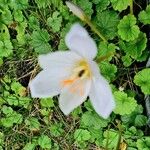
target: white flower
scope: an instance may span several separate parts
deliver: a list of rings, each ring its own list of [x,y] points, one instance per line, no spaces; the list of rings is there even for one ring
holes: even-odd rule
[[[71,2],[67,1],[66,4],[70,10],[71,11],[73,11],[71,12],[82,20],[84,21],[85,19],[85,15],[82,9],[77,6]]]
[[[59,51],[39,56],[39,64],[43,70],[28,84],[30,88],[32,97],[41,98],[52,97],[56,95],[60,94],[59,100],[59,104],[60,108],[64,114],[68,115],[72,110],[81,104],[86,100],[87,96],[89,96],[91,102],[95,110],[98,114],[104,118],[107,118],[115,107],[115,104],[111,90],[111,89],[108,83],[100,73],[98,65],[93,60],[97,53],[97,48],[95,43],[84,28],[78,24],[74,24],[65,39],[67,47],[69,47],[70,51]]]

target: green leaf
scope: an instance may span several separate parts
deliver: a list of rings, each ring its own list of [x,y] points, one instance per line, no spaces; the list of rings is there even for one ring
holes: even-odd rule
[[[137,148],[140,150],[149,150],[150,148],[150,137],[143,137],[142,139],[138,139],[136,143],[137,144]]]
[[[132,97],[128,97],[126,93],[119,91],[118,91],[114,92],[114,94],[116,103],[116,107],[114,111],[117,115],[118,114],[123,115],[132,113],[135,109],[137,105],[137,104],[136,100]]]
[[[135,119],[135,126],[138,126],[136,127],[140,126],[139,127],[142,126],[146,125],[147,123],[147,117],[143,115],[137,115]]]
[[[33,31],[32,35],[31,36],[32,39],[31,44],[37,53],[42,54],[43,54],[47,53],[51,51],[51,47],[48,42],[49,42],[50,38],[48,33],[47,31],[43,29],[44,30]]]
[[[23,96],[25,95],[26,89],[26,88],[22,86],[19,82],[14,82],[16,81],[12,82],[11,87],[12,91],[14,91],[16,95]]]
[[[1,131],[0,133],[0,145],[3,145],[5,136],[4,135]]]
[[[104,61],[99,64],[102,75],[109,81],[113,80],[115,78],[117,70],[117,68],[114,64],[110,64],[109,62]]]
[[[40,136],[38,140],[38,144],[39,144],[41,148],[46,149],[51,149],[51,140],[47,135],[44,135]]]
[[[117,48],[117,46],[116,46],[112,43],[100,42],[99,46],[98,47],[98,52],[97,56],[100,57],[104,57],[108,55],[109,55],[108,58],[109,62],[111,60],[115,53],[115,51]]]
[[[21,44],[22,45],[26,43],[26,38],[25,33],[27,25],[27,23],[25,22],[20,23],[22,24],[18,24],[17,28],[16,26],[17,34],[17,38],[18,44]]]
[[[0,56],[1,58],[10,56],[13,52],[12,50],[13,48],[12,44],[10,40],[6,40],[4,41],[0,41]]]
[[[13,14],[15,21],[20,22],[20,23],[23,22],[24,18],[23,14],[21,10],[15,10],[13,13]]]
[[[39,20],[34,16],[31,14],[29,17],[29,19],[28,24],[30,28],[35,30],[39,30],[40,28]]]
[[[105,139],[103,141],[103,145],[105,148],[107,141],[108,143],[107,145],[109,149],[112,149],[116,147],[118,141],[119,135],[118,131],[116,131],[112,129],[104,131],[104,137]]]
[[[55,137],[58,137],[63,134],[64,130],[62,128],[62,123],[54,123],[56,124],[52,124],[50,127],[51,134]]]
[[[121,60],[122,59],[123,64],[125,67],[129,67],[132,63],[132,61],[131,57],[127,54],[128,55],[122,56]]]
[[[13,111],[11,107],[3,106],[2,110],[3,112],[6,116],[0,119],[2,125],[6,127],[12,127],[14,123],[17,124],[21,124],[23,120],[23,116],[21,114],[17,113],[14,111]]]
[[[86,141],[90,139],[91,137],[91,135],[89,131],[84,129],[77,129],[76,131],[75,129],[74,137],[75,141]]]
[[[121,19],[118,25],[118,33],[123,40],[128,41],[126,42],[132,41],[137,38],[140,32],[139,28],[136,24],[136,17],[135,19],[134,15],[129,14],[129,15],[123,17],[123,19]]]
[[[2,23],[9,25],[12,23],[13,19],[11,12],[8,8],[7,6],[4,10],[0,9],[0,23],[1,23],[4,24]]]
[[[82,115],[81,122],[81,126],[85,128],[85,127],[89,127],[90,128],[91,127],[95,129],[99,129],[103,127],[106,127],[108,124],[108,120],[101,118],[98,114],[88,111],[86,112]]]
[[[10,40],[10,36],[9,31],[6,25],[2,24],[0,24],[0,41]]]
[[[92,5],[92,3],[88,0],[77,0],[77,5],[82,8],[85,13],[86,13],[90,18],[93,12]]]
[[[138,16],[140,21],[144,24],[147,25],[145,24],[150,24],[150,5],[147,5],[146,10],[141,11]]]
[[[24,106],[22,107],[27,108],[29,106],[31,99],[27,97],[22,97],[18,96],[18,98],[15,94],[13,95],[9,95],[6,100],[7,101],[9,105],[20,106]]]
[[[31,117],[27,119],[26,118],[25,123],[28,127],[29,126],[30,131],[31,130],[35,130],[35,131],[40,129],[40,124],[37,118],[33,117]]]
[[[62,20],[62,16],[59,15],[61,14],[57,11],[55,11],[52,15],[52,17],[49,17],[47,20],[48,27],[49,25],[55,33],[56,32],[60,31]]]
[[[110,0],[115,11],[116,10],[121,11],[126,9],[130,4],[130,0]]]
[[[95,20],[96,23],[99,28],[98,28],[103,35],[108,39],[113,39],[117,34],[117,26],[119,22],[119,19],[117,13],[115,11],[111,11],[107,10],[102,12],[97,13]]]
[[[101,12],[106,9],[109,4],[110,4],[110,0],[93,0],[93,3],[97,4],[96,5],[96,10],[98,13]]]
[[[133,112],[128,115],[125,115],[121,116],[121,120],[123,121],[123,124],[127,125],[131,125],[138,126],[138,125],[135,121],[137,116],[137,119],[139,115],[140,117],[143,111],[143,107],[141,105],[137,105],[137,106]]]
[[[134,59],[139,59],[140,57],[141,55],[142,57],[142,52],[145,50],[147,42],[146,34],[141,32],[138,37],[138,38],[135,39],[135,40],[128,42],[126,42],[120,41],[119,45],[120,43],[120,48],[124,50],[124,51],[127,55],[132,57]]]
[[[59,44],[58,49],[63,50],[67,50],[68,48],[65,43],[65,37],[70,28],[71,28],[72,24],[71,23],[67,23],[69,24],[65,24],[67,25],[63,28],[62,29],[60,35],[60,40]]]
[[[52,107],[54,107],[53,99],[51,98],[44,98],[46,99],[41,99],[40,102],[41,106],[49,108]]]
[[[45,0],[47,1],[39,0],[35,0],[35,1],[37,4],[39,8],[45,8],[49,5],[50,5],[52,0]]]
[[[12,0],[9,2],[9,6],[13,9],[18,10],[26,9],[28,6],[28,0],[13,0],[12,2]]]
[[[143,93],[146,94],[150,94],[150,68],[145,68],[147,69],[143,69],[143,70],[138,72],[135,76],[134,79],[134,83],[139,86],[140,86]]]
[[[30,142],[28,143],[27,143],[23,149],[24,150],[34,150],[36,145],[37,144],[34,144]]]

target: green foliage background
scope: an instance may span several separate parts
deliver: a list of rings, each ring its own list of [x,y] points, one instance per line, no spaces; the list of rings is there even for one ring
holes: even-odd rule
[[[150,93],[150,68],[145,67],[149,54],[148,27],[150,30],[150,6],[146,0],[142,1],[138,0],[134,2],[131,0],[71,0],[76,4],[82,8],[97,28],[107,40],[107,43],[103,41],[83,22],[73,15],[65,5],[65,1],[57,0],[0,0],[0,109],[0,150],[7,149],[19,150],[21,149],[26,150],[49,149],[55,150],[80,149],[97,149],[146,150],[150,150],[150,130],[148,122],[148,117],[146,113],[145,101],[144,97]],[[108,58],[98,63],[102,74],[110,83],[114,94],[116,104],[116,108],[109,118],[105,120],[98,116],[93,109],[88,99],[84,104],[76,109],[68,116],[63,115],[58,106],[57,97],[45,99],[32,99],[29,92],[28,83],[40,70],[37,64],[37,55],[60,50],[67,50],[64,40],[65,35],[69,30],[71,25],[76,22],[80,22],[89,32],[92,37],[96,42],[98,47],[98,53],[96,61],[100,58]]]

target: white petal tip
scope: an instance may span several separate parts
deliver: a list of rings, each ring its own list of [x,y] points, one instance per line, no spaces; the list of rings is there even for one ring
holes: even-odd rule
[[[81,10],[83,9],[81,9],[77,6],[71,2],[67,1],[66,3],[67,7],[71,10],[70,11],[74,12],[72,13],[81,19],[81,20],[85,20],[85,15],[83,11]]]
[[[101,116],[105,119],[107,119],[115,108],[115,102],[116,101],[112,100],[112,104],[111,102],[105,109],[105,111],[100,113],[100,117]]]
[[[61,111],[62,111],[64,115],[68,116],[70,113],[71,112],[63,108],[64,107],[59,104],[59,107]]]

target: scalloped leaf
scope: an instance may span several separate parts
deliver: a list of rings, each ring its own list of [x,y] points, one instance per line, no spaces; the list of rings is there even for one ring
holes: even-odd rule
[[[147,25],[145,24],[150,24],[150,5],[148,5],[146,9],[146,10],[141,11],[138,16],[140,21],[144,24]]]
[[[117,73],[117,68],[114,64],[110,64],[109,62],[104,61],[102,62],[101,62],[99,66],[100,66],[100,69],[103,76],[109,81],[113,80],[115,77],[116,71]]]
[[[118,27],[118,33],[123,40],[128,41],[126,42],[132,41],[137,38],[140,32],[139,28],[136,24],[136,17],[135,19],[134,15],[129,14],[129,15],[122,17],[124,18],[120,20]]]
[[[101,12],[106,9],[109,4],[110,4],[110,0],[101,0],[95,1],[97,0],[93,0],[93,3],[97,4],[96,5],[96,10],[97,12]]]
[[[137,148],[140,150],[149,150],[150,148],[150,137],[143,137],[142,139],[138,139],[136,143],[137,144]]]
[[[50,37],[48,33],[44,28],[43,30],[41,30],[33,31],[32,36],[31,34],[32,41],[31,39],[31,44],[34,48],[36,52],[40,54],[44,54],[50,52],[51,48],[51,45],[48,43],[50,39]]]
[[[110,61],[114,55],[115,53],[116,48],[117,50],[117,46],[116,45],[112,43],[100,42],[100,43],[98,47],[98,52],[97,56],[100,57],[104,57],[108,55],[109,55],[108,60]]]
[[[101,32],[107,39],[113,39],[117,34],[117,26],[119,22],[119,18],[116,12],[114,11],[112,11],[106,10],[102,12],[98,12],[96,16],[95,21]]]
[[[147,69],[144,69],[136,74],[134,78],[134,83],[139,86],[140,86],[143,93],[146,94],[150,94],[150,68],[145,68]]]
[[[86,127],[92,128],[91,127],[95,129],[99,129],[103,127],[105,127],[109,124],[108,123],[109,120],[104,119],[100,117],[99,116],[99,115],[93,112],[88,111],[86,112],[82,115],[81,122],[81,126],[85,128]]]
[[[130,0],[110,0],[115,11],[116,10],[121,11],[126,9],[130,4]]]
[[[119,46],[120,44],[121,49],[123,49],[126,54],[130,56],[134,59],[139,59],[142,54],[143,51],[145,50],[147,42],[146,34],[141,32],[138,37],[138,38],[132,41],[128,42],[120,41]]]
[[[114,93],[116,104],[116,109],[113,111],[117,114],[123,115],[132,113],[135,109],[137,105],[137,104],[136,100],[132,97],[128,97],[126,93],[125,92],[118,91],[114,92]]]

